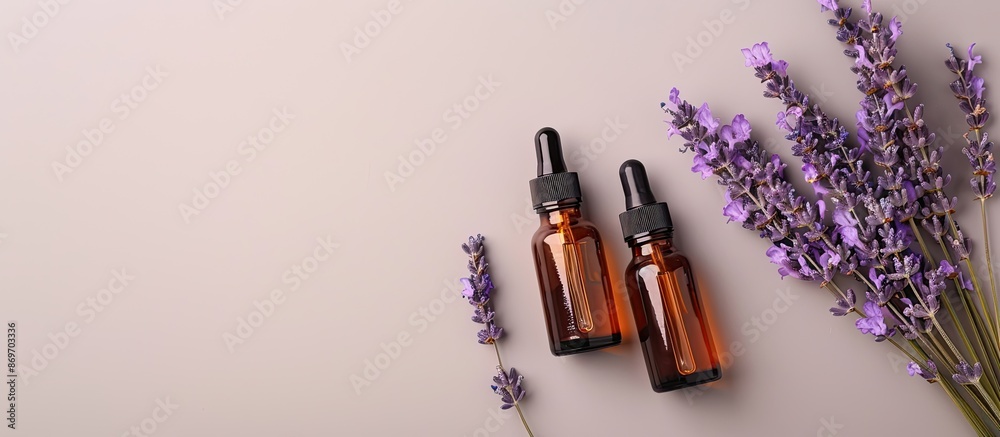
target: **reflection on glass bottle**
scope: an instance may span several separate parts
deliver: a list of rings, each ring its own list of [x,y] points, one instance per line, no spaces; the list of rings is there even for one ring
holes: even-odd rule
[[[599,233],[592,224],[582,219],[580,210],[581,196],[577,174],[567,171],[563,158],[558,133],[550,128],[544,128],[536,134],[535,143],[538,162],[538,177],[530,182],[533,205],[540,218],[540,226],[532,238],[532,247],[551,351],[557,356],[587,351],[620,343],[621,338],[610,279]]]
[[[706,319],[700,297],[695,285],[688,260],[674,249],[672,238],[673,228],[667,204],[656,201],[650,188],[644,167],[639,161],[629,160],[620,167],[620,175],[626,200],[626,211],[619,216],[625,240],[632,249],[633,258],[626,269],[626,284],[653,391],[662,392],[718,380],[721,376],[721,369],[710,326]]]
[[[569,292],[569,299],[572,306],[572,310],[577,329],[581,332],[586,333],[593,330],[593,319],[586,292],[586,285],[584,277],[586,267],[583,263],[582,246],[577,243],[569,224],[568,218],[566,214],[557,224],[558,234],[561,240],[566,269],[566,287]]]

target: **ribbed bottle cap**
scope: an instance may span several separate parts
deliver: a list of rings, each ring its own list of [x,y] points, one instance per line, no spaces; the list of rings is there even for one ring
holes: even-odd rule
[[[673,228],[667,204],[662,202],[657,202],[649,184],[646,172],[642,162],[635,160],[629,160],[624,162],[620,168],[619,173],[626,202],[626,211],[620,214],[619,218],[625,242],[629,242],[640,236],[655,232],[672,232]]]
[[[574,199],[579,202],[582,196],[578,176],[576,172],[568,172],[563,158],[560,138],[558,132],[549,126],[539,130],[535,136],[535,146],[537,162],[537,177],[529,181],[529,186],[533,208],[537,211],[546,209],[545,204]]]

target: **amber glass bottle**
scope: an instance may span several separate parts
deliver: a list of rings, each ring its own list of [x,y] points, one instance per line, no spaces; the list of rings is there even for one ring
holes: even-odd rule
[[[595,226],[581,217],[581,194],[577,173],[567,171],[558,134],[553,128],[543,128],[536,134],[535,143],[538,165],[537,178],[529,181],[533,206],[540,218],[540,226],[532,238],[532,247],[551,352],[558,356],[582,352],[619,344],[621,337],[610,278],[600,236]]]
[[[626,211],[619,216],[625,240],[632,250],[633,259],[626,268],[625,279],[633,313],[652,388],[658,393],[714,381],[721,378],[721,369],[710,326],[705,315],[688,260],[674,249],[672,240],[673,226],[666,203],[657,202],[650,188],[645,170],[641,162],[629,159],[620,167],[620,175],[626,201]]]

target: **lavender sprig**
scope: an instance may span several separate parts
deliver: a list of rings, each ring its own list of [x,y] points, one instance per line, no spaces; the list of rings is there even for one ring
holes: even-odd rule
[[[777,125],[788,132],[786,138],[796,143],[792,148],[793,155],[801,157],[804,176],[820,199],[821,205],[827,197],[833,202],[834,231],[829,237],[816,233],[830,249],[838,253],[841,273],[852,274],[859,265],[869,265],[875,249],[869,243],[874,237],[874,229],[864,227],[855,209],[873,189],[869,175],[860,165],[861,150],[846,142],[848,133],[836,118],[828,118],[818,105],[810,104],[808,96],[798,90],[787,74],[788,62],[773,59],[767,42],[743,49],[747,67],[754,67],[755,74],[765,85],[764,97],[778,98],[786,105],[786,109],[778,114]]]
[[[514,406],[523,398],[526,393],[521,386],[523,377],[512,367],[508,373],[503,370],[501,366],[497,366],[497,375],[493,379],[495,385],[490,386],[496,394],[500,395],[503,403],[501,409],[505,410]]]
[[[888,340],[911,359],[907,373],[941,385],[982,436],[1000,429],[1000,313],[989,251],[985,201],[995,193],[995,168],[988,134],[982,131],[989,116],[985,104],[983,79],[971,73],[980,60],[969,48],[967,61],[954,55],[945,64],[959,77],[951,85],[970,128],[963,151],[971,164],[973,191],[981,206],[994,307],[992,316],[971,261],[971,244],[954,220],[959,201],[945,192],[952,179],[942,166],[944,151],[924,119],[925,105],[912,103],[918,89],[903,65],[896,66],[896,44],[903,31],[899,18],[888,19],[872,9],[870,0],[863,0],[861,17],[852,17],[852,9],[839,7],[838,0],[818,0],[822,11],[831,10],[837,39],[845,43],[862,97],[857,115],[858,141],[850,141],[845,127],[799,91],[787,74],[788,63],[773,58],[765,42],[743,50],[747,63],[765,86],[764,97],[780,99],[785,106],[775,123],[786,131],[794,154],[801,159],[803,175],[819,199],[809,202],[785,187],[784,165],[776,155],[767,157],[749,137],[750,125],[741,115],[722,126],[705,105],[697,107],[679,99],[676,89],[671,90],[669,102],[661,105],[672,116],[668,133],[686,139],[682,151],[694,151],[693,170],[706,178],[715,174],[726,188],[724,215],[772,242],[767,254],[779,268],[779,274],[819,282],[839,295],[830,311],[835,317],[857,312],[856,328],[879,341]],[[843,294],[833,281],[837,275],[851,276],[866,284],[864,305],[857,302],[853,289]],[[959,351],[940,322],[944,309],[962,338],[967,351]],[[969,318],[959,319],[945,294],[950,281]],[[944,259],[938,262],[921,235],[925,230],[941,248]],[[965,332],[965,322],[973,325],[983,363]],[[898,335],[907,340],[912,349],[899,345]],[[827,216],[828,203],[834,212]]]
[[[760,237],[768,239],[772,244],[766,252],[772,263],[779,266],[779,274],[809,281],[822,281],[822,285],[836,291],[844,312],[857,311],[853,304],[853,292],[843,293],[832,281],[833,276],[847,265],[842,260],[847,257],[843,247],[827,245],[823,240],[831,238],[829,230],[822,224],[825,212],[824,204],[809,202],[799,195],[785,178],[785,165],[776,154],[765,156],[758,143],[750,138],[751,126],[743,115],[737,115],[729,125],[722,125],[712,114],[706,103],[697,108],[685,100],[680,99],[678,89],[670,90],[668,102],[661,103],[661,108],[670,115],[668,136],[679,135],[686,141],[680,151],[694,153],[692,171],[701,174],[703,178],[713,175],[717,176],[719,184],[726,186],[727,205],[723,209],[723,214],[731,220],[741,222],[746,229],[758,231]]]
[[[959,101],[959,108],[964,113],[970,131],[963,135],[967,145],[962,149],[972,166],[973,174],[970,183],[976,199],[980,201],[981,221],[984,233],[985,253],[994,305],[996,336],[1000,339],[1000,308],[998,304],[997,287],[992,263],[987,212],[985,202],[995,193],[996,185],[994,180],[996,166],[992,152],[992,144],[987,133],[982,130],[990,115],[986,107],[985,90],[985,82],[983,78],[973,73],[975,65],[982,63],[982,58],[973,54],[974,42],[968,49],[968,59],[959,59],[950,44],[948,45],[951,55],[945,62],[948,69],[959,77],[949,85]],[[969,134],[974,133],[974,137]]]
[[[498,340],[502,337],[503,329],[496,324],[495,319],[496,315],[492,307],[491,298],[494,287],[488,272],[488,263],[485,255],[484,236],[478,235],[469,237],[467,243],[462,243],[462,250],[469,256],[468,267],[471,276],[460,279],[464,286],[462,293],[474,307],[473,322],[485,325],[477,334],[479,344],[493,344],[498,363],[496,367],[497,376],[493,377],[494,385],[491,385],[492,390],[501,397],[502,404],[501,409],[515,408],[529,437],[533,435],[520,407],[520,402],[526,393],[522,386],[523,377],[512,366],[509,371],[505,371],[499,351]]]

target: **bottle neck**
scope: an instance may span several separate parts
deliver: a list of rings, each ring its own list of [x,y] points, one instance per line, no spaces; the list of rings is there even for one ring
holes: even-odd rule
[[[579,220],[582,216],[579,206],[568,206],[568,207],[539,212],[539,216],[540,224],[557,225],[567,222],[574,223]]]
[[[633,257],[648,256],[655,250],[665,254],[671,253],[676,251],[672,239],[672,232],[662,232],[646,235],[628,243],[632,247]]]

